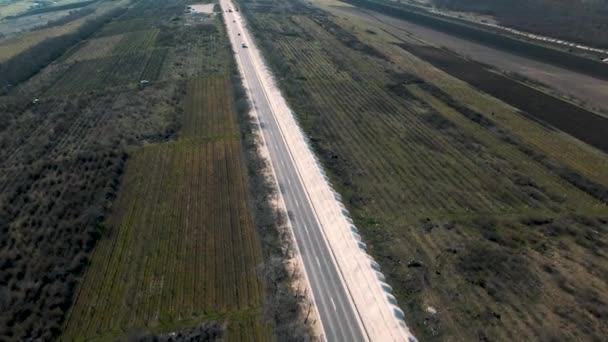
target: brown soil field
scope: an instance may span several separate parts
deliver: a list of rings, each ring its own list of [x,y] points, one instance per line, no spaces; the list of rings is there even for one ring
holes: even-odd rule
[[[551,125],[603,151],[608,153],[608,141],[605,136],[608,131],[608,119],[601,116],[522,84],[509,78],[486,69],[477,62],[466,60],[446,51],[434,47],[401,43],[399,46],[457,78],[463,80],[481,90],[522,110],[530,117]]]

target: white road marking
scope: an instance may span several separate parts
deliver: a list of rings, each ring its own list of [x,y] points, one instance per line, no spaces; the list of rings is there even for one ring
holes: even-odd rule
[[[320,268],[321,266],[321,265],[320,261],[318,257],[315,257],[318,265],[319,265]]]
[[[336,310],[337,312],[337,308],[333,299],[333,297],[330,297],[331,302],[335,312]]]

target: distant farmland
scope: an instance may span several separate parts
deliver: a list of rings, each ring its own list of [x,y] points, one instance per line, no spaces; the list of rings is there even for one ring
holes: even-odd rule
[[[424,13],[412,6],[404,5],[395,6],[388,1],[368,0],[344,0],[344,2],[408,20],[418,24],[426,26],[487,45],[546,62],[595,77],[608,80],[608,65],[599,61],[589,59],[555,49],[513,38],[490,31],[485,28],[480,28],[470,24],[461,23],[439,17],[428,13]]]
[[[178,138],[171,142],[149,145],[134,151],[128,163],[120,192],[104,225],[104,231],[77,297],[77,301],[67,321],[62,339],[112,339],[142,330],[161,333],[212,321],[227,325],[224,337],[229,341],[263,341],[271,339],[271,330],[261,317],[264,290],[258,272],[262,260],[261,249],[248,200],[248,189],[228,65],[229,52],[220,22],[216,21],[183,29],[180,22],[170,30],[151,29],[147,17],[132,17],[128,13],[100,29],[100,33],[70,53],[66,61],[70,66],[48,89],[48,95],[77,94],[88,91],[121,91],[138,87],[139,80],[179,82],[184,88],[183,99],[175,114],[180,116]],[[156,15],[154,6],[147,12]]]
[[[336,188],[341,194],[374,257],[380,264],[406,314],[406,322],[420,340],[520,340],[551,339],[555,331],[567,339],[601,339],[608,331],[601,312],[608,301],[608,291],[605,280],[608,213],[602,194],[608,183],[606,154],[579,142],[560,131],[545,126],[394,45],[394,37],[346,12],[331,16],[315,8],[284,0],[251,1],[243,7],[282,87]],[[333,2],[316,2],[331,12]],[[586,191],[589,184],[596,184],[598,192]]]
[[[161,335],[177,331],[201,331],[232,341],[271,341],[275,331],[265,309],[267,288],[260,278],[267,252],[258,235],[249,186],[249,155],[245,152],[235,104],[237,97],[230,50],[222,22],[216,18],[191,19],[183,13],[186,1],[141,0],[97,22],[86,34],[63,41],[52,63],[10,87],[7,96],[0,96],[0,233],[0,285],[3,289],[3,309],[0,313],[0,340],[112,340],[142,333]],[[55,30],[36,32],[42,39]],[[12,51],[11,40],[0,51]],[[22,48],[32,52],[32,45],[25,41]],[[273,234],[275,226],[266,224],[266,228]]]

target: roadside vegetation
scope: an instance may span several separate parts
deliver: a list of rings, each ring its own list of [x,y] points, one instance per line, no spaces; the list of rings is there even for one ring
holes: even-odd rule
[[[453,77],[396,45],[395,38],[355,17],[337,17],[304,2],[241,0],[240,4],[288,100],[363,235],[371,254],[378,260],[406,314],[406,321],[420,340],[601,340],[608,332],[605,317],[608,303],[606,237],[608,228],[606,154],[532,118],[544,113],[523,113]],[[331,12],[331,3],[319,1],[320,6]]]

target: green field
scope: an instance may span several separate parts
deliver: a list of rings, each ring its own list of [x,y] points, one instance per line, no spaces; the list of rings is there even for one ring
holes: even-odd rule
[[[170,143],[148,146],[136,152],[129,162],[121,190],[105,227],[104,235],[96,251],[68,323],[64,340],[102,338],[122,335],[143,327],[162,331],[176,326],[194,324],[210,319],[221,320],[228,319],[229,325],[242,325],[253,330],[234,329],[234,341],[241,341],[238,334],[246,332],[257,340],[268,340],[268,330],[256,319],[264,292],[255,270],[262,261],[260,246],[248,206],[240,145],[234,112],[231,106],[230,83],[225,77],[196,78],[189,82],[183,126],[178,139]]]
[[[184,15],[185,1],[141,0],[100,2],[98,11],[126,6],[98,26],[39,71],[25,59],[23,65],[37,73],[4,90],[0,98],[0,282],[3,296],[0,314],[0,340],[108,340],[207,328],[229,341],[286,340],[305,333],[291,276],[280,216],[267,202],[273,196],[256,152],[223,24],[220,19]],[[608,332],[605,318],[608,305],[608,208],[608,159],[606,155],[555,129],[531,120],[528,116],[432,66],[396,44],[421,44],[410,37],[398,38],[343,8],[335,0],[317,0],[313,3],[336,16],[300,1],[239,1],[284,93],[363,235],[371,254],[381,265],[415,335],[421,340],[601,340]],[[0,44],[0,61],[51,37],[75,31],[73,27],[58,26]]]
[[[157,37],[159,33],[159,29],[149,30],[137,31],[123,34],[122,38],[114,48],[114,54],[125,54],[137,52],[148,49],[153,46]]]
[[[86,21],[91,20],[113,10],[127,5],[127,0],[119,1],[100,1],[88,6],[95,9],[95,11],[85,16],[58,26],[44,27],[48,23],[44,21],[40,22],[40,28],[27,31],[0,41],[0,63],[20,54],[33,46],[51,38],[56,38],[56,37],[72,33],[78,30]],[[7,15],[14,15],[18,13],[29,5],[29,0],[22,1],[18,0],[6,5],[6,8],[0,2],[0,19]],[[70,0],[58,1],[58,4],[68,4],[76,1]]]
[[[100,89],[113,86],[134,84],[139,82],[143,71],[146,64],[141,62],[148,60],[151,54],[144,52],[127,55],[122,55],[95,59],[75,63],[50,87],[47,93],[49,95],[64,95]]]
[[[107,24],[100,30],[95,34],[95,37],[111,36],[141,30],[145,30],[151,27],[155,21],[156,21],[154,17],[150,17],[146,18],[134,18],[121,20],[117,20]]]
[[[378,260],[407,316],[406,321],[420,340],[549,340],[558,334],[572,340],[600,338],[608,332],[603,316],[608,299],[606,259],[608,211],[600,190],[608,186],[606,156],[560,132],[531,120],[517,111],[455,79],[395,46],[398,40],[368,22],[342,11],[335,17],[299,2],[271,1],[244,1],[244,9],[282,88],[365,239],[373,256]],[[320,4],[332,12],[330,5],[346,5],[333,1]],[[598,185],[595,193],[585,185],[592,183]],[[437,315],[427,312],[429,305],[437,310]],[[565,170],[581,177],[570,177]]]

